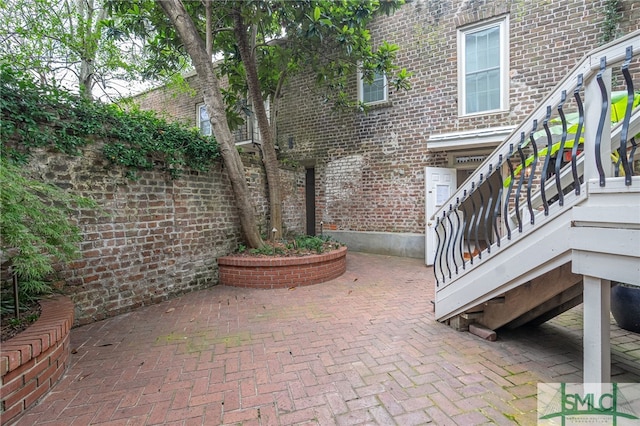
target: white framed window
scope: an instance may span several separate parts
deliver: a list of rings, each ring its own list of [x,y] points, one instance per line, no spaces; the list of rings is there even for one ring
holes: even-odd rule
[[[211,136],[212,132],[211,125],[205,103],[197,104],[196,111],[196,122],[201,134],[207,136]]]
[[[508,68],[509,60],[508,15],[501,18],[458,29],[457,35],[458,45],[458,97],[459,115],[463,116],[498,111],[508,110],[508,78],[509,72]]]
[[[359,101],[368,104],[374,104],[387,102],[388,98],[388,88],[386,76],[384,73],[375,72],[373,81],[369,83],[363,79],[362,73],[358,72],[358,97]]]

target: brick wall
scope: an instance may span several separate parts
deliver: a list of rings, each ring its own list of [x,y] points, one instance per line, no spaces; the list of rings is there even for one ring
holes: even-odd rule
[[[76,194],[93,198],[100,208],[79,210],[75,217],[84,237],[81,247],[81,258],[68,265],[60,265],[58,286],[73,299],[76,309],[75,314],[76,324],[83,324],[121,313],[140,306],[164,300],[170,296],[217,284],[218,280],[217,258],[235,250],[242,241],[235,203],[228,179],[220,161],[207,173],[189,172],[174,182],[161,172],[152,171],[140,173],[140,180],[134,181],[124,178],[124,171],[108,164],[99,151],[99,145],[92,145],[81,157],[72,157],[44,151],[37,153],[30,164],[34,174],[45,181],[68,188]],[[263,171],[255,161],[249,158],[246,163],[247,178],[256,204],[256,214],[264,230],[267,207]],[[300,193],[295,172],[282,171],[283,181],[290,189],[287,195],[292,205],[300,204],[294,197]],[[303,229],[303,224],[288,222],[288,229]]]
[[[424,166],[448,166],[447,152],[429,150],[430,135],[518,124],[570,69],[590,50],[600,45],[604,1],[585,2],[574,0],[560,2],[524,0],[514,1],[412,0],[392,16],[380,18],[370,29],[375,44],[383,40],[400,45],[397,64],[413,73],[411,90],[397,93],[390,91],[388,105],[374,107],[369,113],[332,113],[314,88],[314,76],[302,75],[291,80],[286,88],[278,112],[278,140],[284,156],[297,161],[314,163],[316,168],[317,222],[323,221],[326,228],[357,231],[423,232],[425,223],[424,210]],[[505,14],[509,14],[510,56],[510,98],[508,111],[460,118],[457,109],[457,62],[456,31],[458,27]],[[640,6],[638,2],[624,0],[621,28],[625,34],[640,27]],[[356,97],[356,81],[354,77],[351,96]],[[293,150],[287,147],[290,140],[294,142]]]
[[[143,110],[154,110],[168,120],[179,121],[189,126],[197,127],[196,114],[196,107],[203,102],[203,97],[200,83],[196,75],[188,75],[185,79],[186,85],[183,87],[167,86],[163,86],[149,90],[135,97],[135,103]]]
[[[283,221],[284,235],[299,235],[305,233],[304,198],[304,171],[299,168],[287,167],[282,166],[280,170],[280,181],[283,210]],[[248,184],[252,194],[252,199],[258,215],[260,231],[263,236],[267,236],[270,230],[268,226],[269,212],[269,204],[266,178],[261,161],[255,154],[243,154],[243,160]]]
[[[150,90],[136,97],[135,101],[142,110],[154,110],[166,119],[181,122],[197,128],[196,109],[203,101],[201,85],[196,75],[190,75],[185,78],[188,87],[179,88],[175,87],[161,87]],[[305,182],[303,167],[282,166],[280,171],[284,234],[304,234],[306,230],[305,226],[304,191]],[[243,158],[247,172],[248,183],[253,190],[253,200],[261,221],[261,233],[267,235],[269,231],[267,227],[268,219],[268,203],[266,183],[262,169],[260,154],[256,152],[243,152]]]

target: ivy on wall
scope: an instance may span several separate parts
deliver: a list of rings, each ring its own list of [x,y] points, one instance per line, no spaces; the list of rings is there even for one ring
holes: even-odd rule
[[[153,112],[136,110],[126,111],[116,106],[86,100],[63,91],[41,86],[28,77],[3,64],[0,68],[0,85],[1,137],[0,155],[20,163],[27,163],[33,148],[52,147],[69,155],[80,155],[81,148],[96,140],[104,140],[103,153],[111,163],[125,167],[130,177],[135,178],[137,171],[160,168],[168,172],[172,178],[177,178],[187,168],[205,172],[219,155],[218,145],[212,137],[203,136],[195,129],[187,129],[184,125],[168,122],[156,116]]]
[[[69,219],[76,208],[95,208],[96,204],[90,200],[75,196],[57,187],[26,177],[19,165],[28,162],[32,151],[37,148],[53,148],[69,155],[81,155],[83,147],[97,140],[103,141],[103,154],[112,164],[124,167],[130,177],[135,178],[137,171],[155,168],[163,169],[176,179],[186,168],[205,172],[219,155],[218,146],[213,138],[200,135],[196,129],[187,129],[179,124],[166,122],[150,112],[133,111],[127,112],[116,106],[89,101],[62,91],[40,86],[28,76],[18,72],[6,65],[0,65],[0,262],[9,261],[18,280],[18,291],[0,282],[0,314],[4,316],[21,303],[38,298],[42,294],[51,291],[49,280],[55,262],[67,262],[79,255],[77,243],[82,240],[80,229]]]
[[[606,0],[604,7],[604,16],[602,40],[603,43],[607,43],[617,38],[620,34],[619,24],[622,18],[621,6],[621,0]]]

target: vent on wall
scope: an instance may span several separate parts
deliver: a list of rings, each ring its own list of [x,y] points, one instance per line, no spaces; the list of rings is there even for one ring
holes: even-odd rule
[[[480,163],[484,161],[487,157],[487,155],[478,155],[474,156],[459,156],[455,157],[455,164],[463,164],[476,163]]]

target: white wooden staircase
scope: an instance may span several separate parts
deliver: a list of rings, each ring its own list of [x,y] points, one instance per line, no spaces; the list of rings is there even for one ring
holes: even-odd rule
[[[640,106],[634,104],[640,97],[640,30],[589,53],[522,124],[500,145],[434,216],[438,244],[434,265],[437,282],[435,312],[437,319],[460,329],[473,322],[493,330],[503,327],[514,327],[533,322],[542,322],[584,301],[585,323],[585,382],[609,382],[609,300],[611,280],[640,286],[640,170],[633,170],[640,156],[636,149],[640,132]]]

